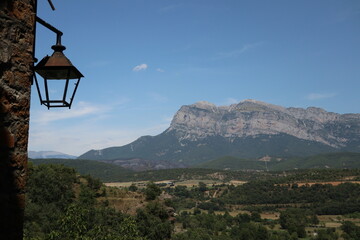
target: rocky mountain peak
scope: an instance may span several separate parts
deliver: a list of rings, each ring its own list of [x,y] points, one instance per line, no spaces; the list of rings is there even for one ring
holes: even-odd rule
[[[229,110],[232,111],[242,111],[246,112],[246,111],[250,112],[253,111],[281,111],[283,112],[287,110],[283,107],[271,104],[256,100],[250,99],[248,99],[246,100],[241,101],[237,104],[233,104],[229,106]]]
[[[196,102],[196,103],[191,105],[191,106],[199,108],[207,109],[211,108],[215,108],[218,107],[214,104],[206,101],[198,101],[200,102]]]
[[[266,135],[287,134],[301,139],[319,142],[334,147],[342,147],[346,145],[347,140],[345,136],[351,129],[360,135],[360,113],[354,115],[359,121],[354,121],[345,115],[328,112],[320,108],[310,107],[306,109],[300,108],[288,108],[250,99],[248,99],[235,104],[220,107],[208,102],[200,102],[190,105],[183,106],[176,114],[173,119],[170,127],[167,132],[174,131],[180,140],[190,140],[194,141],[211,136],[219,136],[227,138],[237,138],[261,135]],[[348,123],[348,131],[342,128],[344,122]]]

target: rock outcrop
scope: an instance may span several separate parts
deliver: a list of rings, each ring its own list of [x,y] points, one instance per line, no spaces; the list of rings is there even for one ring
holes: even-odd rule
[[[310,107],[306,109],[300,108],[286,108],[254,100],[244,100],[242,102],[228,106],[222,106],[218,107],[213,104],[206,102],[199,102],[191,105],[183,106],[176,114],[173,119],[170,127],[167,132],[175,131],[180,141],[185,140],[196,141],[211,136],[220,136],[231,139],[236,138],[242,138],[250,136],[264,135],[287,134],[300,139],[319,142],[332,147],[337,148],[345,147],[349,141],[350,142],[354,136],[360,137],[360,114],[340,114],[328,112],[320,108]]]

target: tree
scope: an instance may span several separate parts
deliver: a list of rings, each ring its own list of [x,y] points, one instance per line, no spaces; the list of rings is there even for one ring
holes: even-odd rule
[[[155,200],[157,196],[159,196],[161,194],[161,190],[160,187],[158,187],[155,183],[151,182],[149,182],[146,187],[145,192],[146,201],[147,200]]]
[[[120,213],[115,212],[113,209],[107,208],[99,208],[97,209],[86,205],[72,204],[68,208],[64,216],[58,221],[59,227],[50,233],[48,237],[49,240],[61,240],[65,239],[82,240],[90,240],[94,239],[101,240],[140,240],[144,239],[140,235],[139,231],[133,218],[124,216]]]
[[[203,182],[199,182],[198,184],[198,188],[200,192],[204,192],[207,191],[207,185]]]
[[[129,187],[129,191],[135,192],[139,189],[138,188],[135,184],[131,184]]]
[[[28,173],[26,203],[24,222],[24,234],[25,238],[42,238],[56,227],[56,220],[63,215],[69,204],[75,202],[75,194],[73,188],[73,184],[77,182],[76,173],[73,169],[58,165],[43,165],[35,166],[29,165]]]
[[[328,228],[326,229],[320,229],[317,231],[317,235],[315,239],[316,240],[336,240],[338,239],[338,235],[335,231],[335,228]]]
[[[143,209],[138,209],[137,212],[136,219],[137,225],[141,235],[146,238],[150,240],[156,240],[169,239],[171,236],[172,228],[173,228],[171,224],[168,220],[169,215],[163,205],[156,201],[152,201]]]
[[[280,224],[282,228],[287,229],[290,234],[296,233],[300,238],[306,237],[306,234],[305,227],[308,222],[307,216],[304,210],[300,209],[296,209],[295,208],[291,209],[288,209],[280,213]]]
[[[360,227],[355,225],[354,223],[349,221],[345,221],[342,225],[341,228],[344,232],[344,234],[342,236],[347,240],[353,240],[360,239]]]

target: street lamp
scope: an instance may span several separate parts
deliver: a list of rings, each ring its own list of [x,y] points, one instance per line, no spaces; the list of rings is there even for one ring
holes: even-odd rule
[[[51,30],[57,34],[56,44],[51,47],[54,51],[51,56],[46,56],[34,67],[34,71],[41,76],[44,80],[44,88],[41,92],[39,84],[35,73],[34,76],[35,82],[41,104],[43,104],[49,109],[55,107],[66,107],[71,108],[72,103],[78,86],[83,75],[71,62],[64,54],[65,46],[61,45],[61,37],[63,33],[40,18],[36,16],[36,21],[50,30]],[[52,89],[51,86],[53,82],[58,83],[54,86],[58,86],[60,82],[61,89],[62,87],[60,96],[54,97],[54,93],[59,91],[56,89]],[[70,82],[74,82],[74,88],[68,86]],[[42,92],[45,93],[45,100],[42,96]]]

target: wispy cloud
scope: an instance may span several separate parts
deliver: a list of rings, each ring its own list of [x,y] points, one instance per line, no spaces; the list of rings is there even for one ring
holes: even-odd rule
[[[166,71],[160,68],[157,68],[156,71],[160,72],[164,72]]]
[[[147,69],[148,67],[148,65],[144,63],[139,65],[138,65],[133,68],[133,70],[134,72],[143,71]]]
[[[74,118],[77,118],[89,115],[99,114],[99,113],[104,111],[104,108],[100,106],[96,106],[89,103],[83,102],[79,102],[78,104],[74,105],[71,111],[70,112],[68,108],[60,109],[52,111],[42,111],[34,112],[33,123],[37,123],[46,124],[51,122],[56,121]]]
[[[217,54],[216,58],[218,59],[229,58],[234,58],[239,56],[252,49],[254,49],[263,45],[265,43],[263,42],[255,42],[257,43],[244,44],[241,48],[232,50],[232,51],[225,52],[221,52]]]
[[[92,149],[101,149],[114,146],[121,146],[130,143],[140,137],[146,135],[151,135],[153,136],[159,134],[168,128],[169,124],[168,120],[166,119],[155,125],[141,127],[137,126],[131,127],[123,127],[119,126],[115,128],[107,126],[101,122],[80,122],[70,125],[59,127],[55,127],[51,124],[47,125],[32,125],[29,138],[29,149],[37,151],[46,150],[54,150],[73,155],[80,155]]]
[[[307,101],[308,100],[318,100],[331,98],[336,96],[338,94],[332,93],[311,93],[306,96]]]

